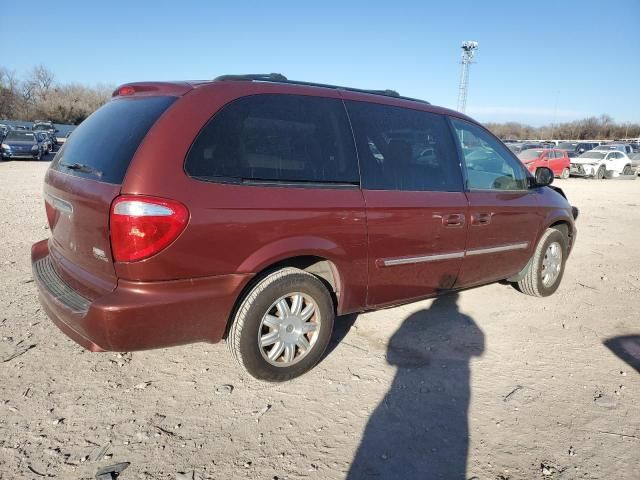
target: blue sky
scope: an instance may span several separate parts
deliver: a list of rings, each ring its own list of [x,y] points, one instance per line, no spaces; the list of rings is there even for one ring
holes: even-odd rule
[[[94,2],[86,1],[36,2],[28,11],[13,1],[2,8],[3,51],[0,65],[22,74],[40,62],[50,68],[61,82],[116,84],[139,80],[207,79],[226,73],[281,72],[290,78],[366,88],[392,88],[404,95],[423,98],[441,106],[456,107],[461,41],[477,40],[481,45],[471,72],[467,112],[481,121],[522,121],[536,125],[607,113],[619,122],[640,121],[640,0],[578,1],[480,1],[452,0],[444,2],[416,1],[322,1],[216,2],[212,1]],[[47,21],[44,14],[56,16],[54,21]]]

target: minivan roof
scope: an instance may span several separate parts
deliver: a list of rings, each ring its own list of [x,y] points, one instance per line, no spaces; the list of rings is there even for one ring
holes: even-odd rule
[[[253,74],[231,75],[224,75],[216,77],[213,81],[255,81],[281,83],[306,86],[326,88],[343,90],[377,95],[381,95],[429,104],[430,103],[424,100],[401,96],[397,91],[389,89],[381,90],[364,89],[312,82],[291,80],[279,73],[273,73],[269,74]]]
[[[430,104],[425,100],[402,96],[397,91],[390,89],[379,90],[371,89],[365,89],[304,81],[290,80],[282,74],[276,73],[268,74],[229,74],[218,76],[212,80],[206,81],[199,80],[195,81],[157,82],[134,82],[121,85],[113,92],[112,96],[120,96],[136,94],[160,94],[181,96],[193,88],[214,82],[240,81],[280,83],[333,89],[384,96]]]
[[[203,80],[155,82],[134,82],[121,85],[113,91],[113,97],[168,96],[181,97],[192,91],[217,86],[234,86],[247,85],[248,92],[261,93],[284,93],[283,89],[288,89],[287,93],[296,94],[311,94],[318,95],[319,91],[332,92],[329,96],[339,96],[346,100],[366,101],[396,106],[414,108],[457,117],[472,122],[477,123],[463,113],[435,105],[423,100],[402,96],[393,90],[372,90],[303,81],[288,80],[283,74],[268,74],[224,75],[211,80]]]

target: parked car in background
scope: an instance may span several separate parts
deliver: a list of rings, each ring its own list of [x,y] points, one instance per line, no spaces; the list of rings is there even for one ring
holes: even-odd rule
[[[69,138],[73,132],[73,130],[70,130],[66,133],[61,133],[59,131],[56,135],[56,139],[58,143],[58,145],[61,145],[65,143]]]
[[[631,161],[625,153],[617,150],[609,150],[593,149],[571,160],[570,174],[576,176],[591,177],[599,179],[621,175],[632,175]]]
[[[71,135],[73,132],[73,130],[71,130],[65,133],[66,134],[57,135],[57,141],[58,145],[61,145],[65,143]]]
[[[13,130],[8,132],[0,147],[1,152],[3,159],[18,159],[31,158],[39,160],[42,158],[43,152],[42,144],[38,141],[36,132]]]
[[[51,139],[49,135],[46,131],[34,131],[39,144],[40,144],[44,154],[48,154],[53,149],[53,145]]]
[[[574,149],[578,156],[587,151],[589,151],[593,149],[598,147],[600,144],[599,142],[579,142]]]
[[[52,146],[52,152],[55,148],[55,147],[59,145],[58,141],[57,140],[57,133],[53,132],[49,131],[51,132],[47,132],[51,140]]]
[[[556,148],[560,150],[566,151],[569,158],[577,157],[579,154],[577,151],[578,142],[559,142],[559,143]]]
[[[35,131],[43,131],[48,134],[52,141],[52,148],[58,144],[56,134],[57,130],[52,122],[48,121],[35,121],[32,130]]]
[[[617,150],[623,152],[628,155],[630,155],[633,153],[633,149],[631,145],[627,144],[619,143],[615,143],[611,142],[613,143],[608,143],[600,145],[595,149],[597,150],[608,151],[613,150]]]
[[[633,153],[630,158],[631,162],[631,166],[634,171],[636,174],[640,175],[640,153]]]
[[[541,167],[534,178],[508,149],[483,126],[463,114],[393,94],[290,81],[280,75],[225,76],[206,83],[133,83],[116,88],[113,98],[79,125],[44,175],[44,196],[51,237],[32,246],[33,274],[45,312],[68,335],[89,350],[129,351],[197,342],[217,342],[224,338],[239,366],[260,380],[284,381],[303,374],[321,359],[331,337],[335,315],[377,309],[505,279],[518,284],[520,291],[533,296],[551,296],[558,287],[576,235],[574,211],[561,190],[550,186],[553,172]]]
[[[530,149],[519,153],[517,156],[531,173],[535,175],[537,168],[546,167],[552,170],[555,176],[565,179],[570,177],[570,161],[566,151],[555,149]]]
[[[27,126],[21,125],[15,125],[14,127],[13,125],[13,130],[17,130],[26,131],[30,130]]]
[[[544,148],[544,144],[537,142],[522,142],[520,143],[516,143],[508,144],[507,147],[516,154],[529,149]]]

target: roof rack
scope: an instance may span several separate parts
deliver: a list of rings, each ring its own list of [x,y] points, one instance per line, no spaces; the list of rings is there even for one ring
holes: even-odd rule
[[[311,82],[290,80],[285,76],[279,73],[271,73],[269,74],[251,74],[229,75],[224,75],[214,78],[214,81],[253,81],[266,82],[281,83],[297,85],[337,89],[368,94],[379,95],[407,100],[430,104],[430,103],[424,100],[401,96],[397,91],[388,89],[384,90],[375,90],[363,89]]]

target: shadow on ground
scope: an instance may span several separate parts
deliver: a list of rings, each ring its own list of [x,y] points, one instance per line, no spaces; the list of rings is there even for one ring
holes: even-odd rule
[[[604,342],[604,345],[612,351],[617,356],[638,372],[640,373],[640,335],[630,335],[626,336],[622,336],[609,339]]]
[[[467,456],[469,440],[467,415],[470,396],[470,359],[484,352],[484,335],[471,317],[460,313],[457,303],[458,294],[452,294],[435,299],[429,309],[419,311],[406,318],[390,340],[386,357],[389,364],[396,366],[397,371],[390,389],[369,420],[347,477],[351,480],[374,478],[381,479],[443,479],[452,480],[465,479]]]

